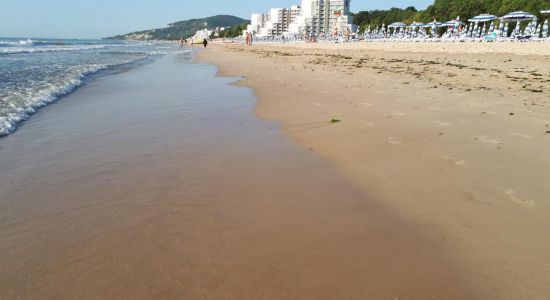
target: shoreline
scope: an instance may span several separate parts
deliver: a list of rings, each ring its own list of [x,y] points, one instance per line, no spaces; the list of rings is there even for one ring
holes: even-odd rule
[[[283,121],[283,131],[296,142],[332,161],[361,189],[377,202],[387,205],[409,220],[424,224],[425,234],[435,239],[429,228],[440,228],[444,231],[443,244],[452,257],[451,264],[464,276],[472,279],[474,289],[484,295],[479,298],[546,298],[550,293],[545,284],[546,274],[543,267],[550,262],[542,250],[550,241],[542,229],[548,226],[549,206],[545,195],[550,193],[544,183],[549,181],[547,172],[550,162],[543,154],[550,145],[547,129],[550,125],[549,81],[544,79],[546,74],[550,75],[550,57],[546,49],[532,47],[516,56],[514,48],[486,51],[485,45],[477,45],[475,51],[452,52],[458,49],[422,48],[418,51],[410,51],[417,43],[399,46],[383,43],[370,47],[368,43],[358,49],[336,45],[256,45],[250,48],[239,45],[217,45],[199,54],[200,61],[217,64],[220,76],[244,76],[239,84],[253,88],[259,99],[254,112],[263,119]],[[340,119],[342,123],[330,124],[330,119]]]
[[[0,297],[32,299],[92,298],[175,299],[270,299],[293,298],[304,299],[425,297],[455,299],[471,298],[477,294],[457,271],[447,263],[447,255],[439,240],[421,232],[419,224],[411,223],[384,205],[370,200],[371,196],[353,185],[332,163],[296,145],[280,134],[280,124],[259,119],[253,113],[256,99],[251,89],[228,86],[239,78],[215,78],[215,65],[194,63],[191,54],[168,56],[127,72],[97,78],[31,119],[17,132],[0,141],[0,241],[0,251],[11,259],[2,261],[0,271]]]

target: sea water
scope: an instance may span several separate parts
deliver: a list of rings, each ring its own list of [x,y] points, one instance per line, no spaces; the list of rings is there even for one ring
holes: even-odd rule
[[[141,42],[129,41],[38,39],[0,38],[0,137],[10,134],[16,130],[18,123],[26,119],[40,108],[55,101],[60,97],[69,93],[86,81],[89,76],[102,71],[116,68],[149,58],[188,50],[182,49],[174,43]]]

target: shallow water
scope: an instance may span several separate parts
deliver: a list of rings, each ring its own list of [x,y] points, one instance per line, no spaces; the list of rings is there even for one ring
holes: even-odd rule
[[[0,137],[16,130],[18,123],[26,119],[40,108],[55,101],[60,97],[69,93],[86,81],[89,76],[101,71],[112,69],[150,57],[185,51],[190,49],[182,49],[175,44],[96,40],[4,39],[0,37]]]

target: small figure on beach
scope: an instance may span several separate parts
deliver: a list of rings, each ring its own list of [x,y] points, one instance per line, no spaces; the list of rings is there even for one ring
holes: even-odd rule
[[[180,47],[183,48],[184,46],[184,39],[182,38],[180,38]]]
[[[252,33],[248,32],[246,34],[246,45],[251,46],[252,46],[253,38],[253,37]]]
[[[208,43],[207,39],[203,39],[203,44],[205,49],[207,47]]]

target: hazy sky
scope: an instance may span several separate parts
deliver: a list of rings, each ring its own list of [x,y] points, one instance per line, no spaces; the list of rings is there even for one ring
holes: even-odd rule
[[[230,14],[248,19],[251,13],[267,11],[270,7],[285,7],[295,4],[299,4],[301,0],[0,0],[0,37],[26,37],[79,38],[98,38],[140,30],[162,27],[169,23],[192,18],[212,16],[218,14]],[[434,0],[352,0],[352,11],[412,6],[423,9]]]

